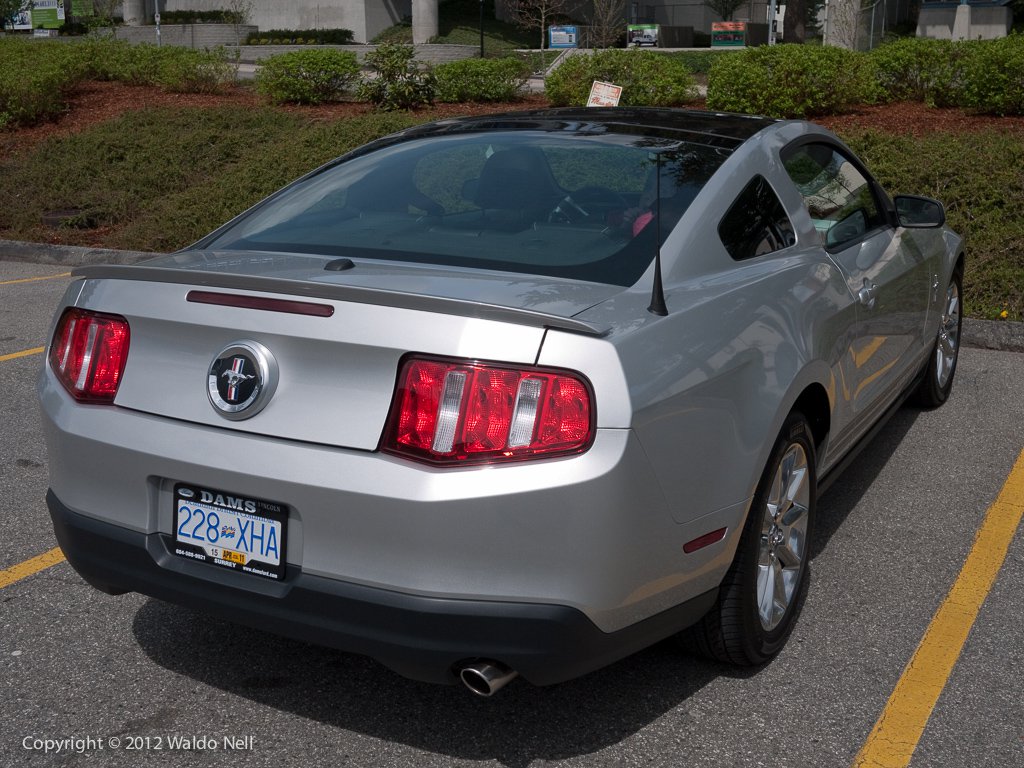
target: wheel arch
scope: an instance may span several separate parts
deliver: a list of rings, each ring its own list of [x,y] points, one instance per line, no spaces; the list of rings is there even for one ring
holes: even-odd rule
[[[820,457],[822,449],[826,442],[831,428],[831,402],[825,386],[818,382],[813,382],[805,387],[795,400],[789,412],[798,411],[804,415],[808,422],[814,442],[815,452]]]

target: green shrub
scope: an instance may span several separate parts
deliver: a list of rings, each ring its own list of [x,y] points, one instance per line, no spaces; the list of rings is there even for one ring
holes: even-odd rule
[[[218,91],[235,79],[235,69],[223,47],[207,52],[176,46],[134,45],[108,40],[85,43],[80,48],[91,53],[90,66],[91,76],[118,81],[133,85],[155,85],[172,92],[212,93]]]
[[[1002,116],[1024,114],[1024,34],[1014,33],[1004,38],[992,40],[976,41],[967,44],[964,66],[965,73],[961,105]]]
[[[107,37],[90,37],[76,43],[75,47],[79,54],[86,64],[88,79],[107,81],[119,80],[127,68],[127,60],[131,55],[131,44],[125,41],[120,41]]]
[[[689,70],[680,59],[655,52],[640,50],[608,49],[595,52],[591,55],[577,54],[564,61],[545,81],[545,91],[552,104],[558,106],[586,104],[594,80],[614,83],[622,87],[621,106],[670,106],[685,103],[696,98],[695,84]]]
[[[245,23],[245,13],[227,10],[215,10],[201,11],[185,10],[169,11],[165,10],[161,14],[161,23],[166,24],[192,24],[211,23],[240,24]]]
[[[0,39],[0,127],[27,125],[54,118],[64,110],[66,94],[87,76],[87,68],[84,59],[77,50],[78,46],[54,41],[40,41],[8,36]]]
[[[679,60],[684,64],[691,73],[696,74],[707,74],[710,70],[714,63],[721,56],[737,52],[736,49],[724,48],[701,51],[690,50],[673,53],[667,55]]]
[[[529,65],[521,59],[515,58],[498,59],[469,59],[441,64],[434,69],[437,88],[437,100],[441,102],[462,102],[466,101],[489,102],[503,102],[514,101],[520,97],[520,92],[531,71]]]
[[[382,110],[409,109],[425,104],[432,104],[435,96],[436,82],[433,74],[429,69],[421,70],[415,59],[414,46],[401,44],[385,43],[366,55],[365,62],[375,73],[363,79],[357,90],[357,98],[372,103]]]
[[[837,47],[782,44],[748,49],[717,59],[709,72],[707,106],[711,109],[789,118],[841,113],[860,103],[873,102],[877,88],[872,60],[866,54]]]
[[[875,130],[845,132],[842,137],[861,158],[886,189],[895,194],[906,193],[927,195],[941,200],[945,205],[950,227],[965,237],[967,258],[964,291],[965,309],[968,316],[995,318],[1003,308],[1016,318],[1024,316],[1024,175],[1020,170],[1024,165],[1024,138],[995,129],[977,133],[939,133],[916,137]]]
[[[235,67],[229,60],[225,49],[220,47],[211,51],[203,51],[167,46],[161,49],[167,51],[162,59],[156,81],[161,88],[170,92],[191,93],[214,93],[220,91],[226,85],[234,81],[236,73]]]
[[[249,45],[258,44],[266,45],[271,40],[288,44],[302,44],[303,39],[306,43],[341,45],[352,43],[354,35],[351,30],[339,28],[334,29],[264,30],[249,34],[244,43]]]
[[[879,88],[879,97],[885,101],[920,101],[932,106],[950,106],[958,103],[964,76],[965,45],[948,40],[921,38],[902,38],[882,45],[872,51],[870,55],[875,65]]]
[[[291,102],[309,104],[337,101],[355,80],[359,72],[359,67],[354,53],[328,49],[311,49],[291,52],[271,57],[264,62],[256,78],[257,92],[276,103]]]

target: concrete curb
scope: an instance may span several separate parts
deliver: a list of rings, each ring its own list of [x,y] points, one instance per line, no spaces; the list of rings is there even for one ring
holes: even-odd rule
[[[127,251],[4,240],[0,240],[0,261],[9,261],[59,265],[70,267],[98,264],[135,264],[162,254],[147,252]],[[964,319],[962,332],[963,344],[970,347],[1003,351],[1024,352],[1024,323],[1014,322]]]
[[[8,261],[58,265],[72,267],[96,264],[134,264],[159,255],[154,253],[114,250],[6,240],[0,240],[0,260]]]
[[[1024,352],[1024,323],[1016,322],[982,320],[965,318],[963,324],[963,343],[967,346],[978,348],[1005,351]]]

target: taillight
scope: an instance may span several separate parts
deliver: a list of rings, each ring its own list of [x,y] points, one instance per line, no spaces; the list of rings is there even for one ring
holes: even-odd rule
[[[128,323],[123,317],[93,312],[76,308],[69,308],[62,315],[56,327],[49,354],[49,364],[63,386],[78,401],[96,403],[113,403],[121,380],[127,358],[130,334]]]
[[[461,465],[557,456],[582,452],[588,448],[594,436],[594,411],[590,387],[581,376],[562,371],[455,360],[408,357],[401,369],[388,427],[382,446],[385,451],[440,465]]]

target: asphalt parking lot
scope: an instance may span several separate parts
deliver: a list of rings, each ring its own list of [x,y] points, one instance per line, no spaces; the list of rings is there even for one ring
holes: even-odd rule
[[[35,400],[35,387],[53,311],[71,278],[65,267],[0,261],[0,698],[0,766],[73,765],[417,766],[756,766],[816,768],[868,765],[1024,767],[1024,538],[1019,523],[1024,496],[1024,353],[964,349],[952,399],[936,412],[903,408],[822,498],[814,537],[809,598],[789,644],[774,662],[757,671],[739,671],[686,656],[669,641],[574,682],[540,690],[518,680],[492,699],[478,699],[460,687],[435,687],[404,680],[370,660],[266,635],[133,594],[111,598],[88,587],[59,555],[46,508],[47,463]],[[878,736],[871,732],[882,713],[888,716]],[[959,656],[957,632],[970,632]],[[970,602],[985,600],[975,618]]]

